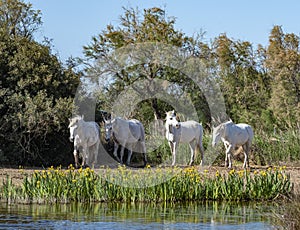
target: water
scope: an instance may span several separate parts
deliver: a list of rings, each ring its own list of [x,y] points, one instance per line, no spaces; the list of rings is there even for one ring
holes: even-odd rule
[[[276,205],[272,205],[248,203],[246,204],[230,203],[204,202],[206,203],[150,204],[139,203],[137,204],[105,203],[83,204],[78,203],[66,204],[44,205],[29,205],[13,204],[9,205],[5,203],[0,204],[0,229],[111,229],[152,229],[219,229],[223,230],[242,229],[274,229],[271,223],[274,223],[274,217],[273,213],[276,209]]]

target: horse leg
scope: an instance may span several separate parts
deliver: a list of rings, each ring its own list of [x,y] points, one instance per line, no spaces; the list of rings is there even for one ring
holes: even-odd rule
[[[114,142],[114,150],[113,154],[118,161],[120,162],[120,160],[117,153],[118,151],[119,146],[117,142]]]
[[[201,159],[200,166],[203,166],[204,162],[204,150],[202,140],[202,138],[200,138],[198,145],[199,150],[201,154]]]
[[[81,165],[83,168],[86,163],[86,149],[87,148],[83,147],[82,154],[82,165]]]
[[[144,158],[144,167],[145,167],[147,163],[146,150],[145,142],[143,140],[141,143],[142,147],[142,151]]]
[[[125,144],[123,144],[121,145],[120,156],[120,163],[123,164],[123,158],[124,154]]]
[[[82,156],[82,167],[86,166],[87,164],[87,160],[89,156],[89,148],[87,144],[86,144],[82,146],[83,151]]]
[[[226,150],[225,162],[225,166],[226,168],[228,164],[228,168],[231,168],[232,167],[231,156],[231,152],[234,146],[233,147],[230,143]]]
[[[94,160],[94,164],[97,164],[99,159],[98,160],[99,156],[99,142],[97,142],[95,148]]]
[[[75,163],[75,167],[78,168],[78,152],[77,148],[74,148],[73,154],[74,156]]]
[[[90,157],[94,159],[90,159],[92,163],[92,167],[94,168],[95,164],[99,163],[98,162],[99,146],[99,141],[97,141],[94,145],[89,148],[91,148],[90,150],[90,154],[91,154],[93,155]]]
[[[248,142],[242,146],[244,151],[244,158],[245,156],[244,161],[243,168],[249,167],[249,155],[248,155],[250,147],[249,146]]]
[[[126,164],[129,166],[132,154],[132,144],[129,144],[128,147],[128,155]]]
[[[193,141],[189,143],[189,145],[191,152],[191,157],[189,165],[193,165],[194,161],[195,149],[196,143],[195,145],[194,141]]]
[[[176,165],[175,164],[176,158],[176,154],[177,146],[178,146],[177,142],[171,142],[172,147],[173,145],[172,150],[172,166]]]
[[[173,158],[173,143],[170,141],[168,142],[172,156],[172,160]]]

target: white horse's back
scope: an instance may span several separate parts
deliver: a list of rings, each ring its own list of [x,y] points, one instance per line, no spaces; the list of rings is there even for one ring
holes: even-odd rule
[[[121,144],[122,140],[126,140],[126,143],[135,143],[139,141],[140,140],[144,141],[145,136],[144,131],[144,129],[142,123],[135,119],[129,120],[125,120],[120,118],[116,118],[115,122],[113,125],[113,131],[116,138]]]
[[[146,165],[147,160],[146,158],[145,135],[144,127],[141,122],[135,119],[127,120],[118,117],[108,121],[105,119],[106,131],[106,139],[109,140],[111,136],[113,136],[115,145],[114,148],[114,155],[122,164],[123,162],[124,150],[125,146],[128,150],[127,164],[129,164],[131,159],[132,151],[136,152],[143,153],[144,157],[144,164]],[[117,152],[120,144],[121,148],[120,153],[120,158],[119,160]]]
[[[236,124],[232,123],[230,126],[229,124],[227,128],[227,133],[225,139],[226,140],[234,143],[237,145],[242,145],[246,143],[246,142],[250,142],[251,145],[254,135],[254,134],[251,126],[247,124],[243,123]]]
[[[180,142],[185,143],[191,142],[192,140],[197,139],[198,142],[198,138],[202,138],[203,130],[202,125],[196,121],[190,120],[191,121],[180,122],[181,130]]]

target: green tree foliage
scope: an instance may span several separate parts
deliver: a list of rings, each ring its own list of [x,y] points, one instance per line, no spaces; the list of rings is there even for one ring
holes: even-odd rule
[[[255,51],[251,43],[244,41],[234,41],[230,39],[224,34],[221,34],[215,41],[215,49],[219,70],[218,75],[222,91],[225,98],[228,111],[229,114],[232,119],[238,121],[249,122],[259,128],[265,121],[259,122],[261,115],[268,104],[270,87],[269,88],[270,81],[269,77],[264,71],[263,65],[264,59],[263,55],[265,52],[262,48]]]
[[[142,15],[136,9],[124,9],[124,13],[120,18],[120,26],[117,27],[110,25],[98,35],[92,38],[91,44],[84,47],[85,56],[89,60],[103,59],[108,61],[110,53],[122,47],[132,44],[151,42],[157,42],[184,49],[193,56],[197,56],[204,59],[207,58],[207,51],[208,47],[198,39],[185,36],[182,32],[175,29],[175,19],[171,17],[167,17],[165,11],[159,8],[145,9]],[[179,91],[188,93],[197,106],[201,117],[205,118],[202,111],[209,111],[204,97],[200,90],[189,78],[179,71],[167,66],[163,66],[157,63],[153,62],[116,71],[110,84],[107,88],[106,97],[108,101],[112,101],[127,86],[138,80],[144,80],[149,81],[149,87],[154,78],[167,80],[178,85]],[[143,102],[145,110],[143,114],[148,118],[152,117],[163,118],[166,110],[172,108],[163,101],[156,98],[152,98]],[[150,87],[145,90],[151,94]],[[110,111],[109,105],[105,109]],[[148,111],[146,115],[145,111]]]
[[[127,45],[148,42],[161,42],[187,50],[193,56],[202,60],[218,80],[226,102],[227,112],[230,118],[237,122],[248,122],[256,128],[271,131],[275,128],[294,127],[299,119],[299,102],[300,98],[299,71],[299,38],[293,34],[284,34],[280,26],[274,26],[270,36],[270,45],[265,48],[260,45],[255,48],[250,42],[230,39],[224,34],[219,35],[210,45],[201,41],[201,33],[194,37],[189,37],[175,29],[175,18],[167,17],[165,11],[159,8],[145,9],[142,16],[138,10],[124,8],[124,13],[120,18],[120,26],[108,25],[106,29],[92,39],[91,44],[84,47],[85,57],[89,60],[95,60],[103,58],[108,58],[110,53]],[[210,122],[210,113],[204,97],[199,88],[194,85],[188,78],[178,71],[155,64],[138,67],[133,67],[117,71],[104,94],[100,96],[105,102],[113,100],[124,88],[139,79],[148,79],[161,78],[177,84],[181,90],[189,94],[203,122]],[[162,116],[167,107],[166,103],[159,102],[155,99],[147,101],[149,109],[145,105],[141,107],[145,110],[142,114],[150,119],[150,110],[158,117]],[[109,103],[101,103],[105,108],[109,110]],[[146,110],[148,115],[144,114]]]
[[[0,20],[0,115],[0,146],[1,152],[5,157],[1,159],[13,164],[20,163],[30,163],[49,164],[53,163],[56,159],[66,157],[61,155],[66,151],[67,131],[66,126],[67,118],[71,116],[73,98],[80,78],[68,67],[63,67],[56,56],[52,55],[49,44],[39,44],[33,40],[33,33],[41,24],[39,12],[32,10],[30,4],[26,4],[17,0],[0,1],[1,5],[0,10],[4,12]]]
[[[271,97],[269,107],[273,112],[276,119],[276,122],[279,128],[291,128],[299,125],[300,113],[300,64],[299,41],[299,37],[294,34],[285,34],[280,26],[274,26],[269,37],[269,45],[267,50],[266,65],[268,68],[268,73],[272,80],[272,86]]]
[[[141,12],[136,9],[124,9],[124,13],[120,18],[120,25],[108,25],[105,30],[93,37],[91,43],[84,47],[85,60],[81,60],[86,64],[85,74],[89,77],[84,83],[81,89],[83,93],[81,100],[86,107],[80,108],[80,114],[87,110],[92,114],[94,109],[89,105],[95,103],[91,88],[98,84],[98,77],[101,70],[100,59],[110,62],[110,54],[123,47],[150,42],[162,43],[185,50],[188,55],[199,59],[212,74],[207,76],[218,80],[225,99],[228,115],[236,122],[246,122],[252,125],[257,133],[264,131],[273,132],[274,128],[283,130],[299,128],[300,108],[300,68],[299,37],[294,34],[285,34],[280,26],[274,26],[270,34],[268,47],[254,47],[250,42],[231,39],[222,33],[209,44],[203,42],[201,33],[191,38],[175,28],[175,18],[167,16],[164,10],[154,7]],[[32,163],[40,164],[64,163],[66,157],[72,158],[72,146],[67,139],[68,134],[67,123],[73,109],[73,101],[79,82],[79,73],[74,72],[72,62],[65,66],[51,52],[51,44],[46,41],[41,45],[34,40],[34,34],[42,25],[40,11],[32,9],[31,4],[27,4],[20,0],[0,0],[0,162],[18,164]],[[148,82],[149,88],[136,88],[136,90],[144,90],[150,95],[153,90],[151,83],[155,78],[175,85],[174,94],[186,93],[192,101],[203,124],[210,122],[210,111],[203,93],[196,84],[181,72],[168,66],[162,66],[159,61],[118,69],[113,64],[109,72],[111,78],[100,80],[106,89],[97,94],[99,109],[110,111],[112,101],[127,87],[140,80]],[[155,117],[163,119],[165,111],[172,108],[166,101],[151,98],[141,102],[131,116],[142,120],[145,126]]]
[[[0,27],[1,31],[11,36],[20,36],[28,38],[31,38],[34,32],[38,29],[42,22],[41,21],[40,11],[32,9],[32,4],[27,4],[21,1],[11,0],[0,0]]]

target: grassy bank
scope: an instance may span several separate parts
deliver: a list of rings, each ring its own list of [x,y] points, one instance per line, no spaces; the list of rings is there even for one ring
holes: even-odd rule
[[[196,167],[180,168],[176,167],[170,168],[164,168],[160,167],[154,168],[148,167],[144,169],[130,169],[120,165],[117,169],[106,168],[102,168],[97,173],[89,168],[76,170],[72,165],[66,170],[52,167],[46,170],[40,170],[36,171],[31,175],[25,175],[22,185],[14,185],[9,177],[4,181],[0,189],[0,196],[1,200],[12,202],[39,203],[63,203],[75,201],[84,202],[103,202],[108,201],[131,202],[168,202],[189,201],[212,200],[248,201],[251,200],[270,200],[279,199],[285,196],[289,196],[292,191],[292,186],[289,174],[286,173],[284,167],[278,168],[271,168],[264,170],[251,172],[246,170],[232,170],[227,173],[221,173],[217,170],[213,175],[207,170],[200,170]]]

